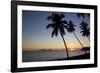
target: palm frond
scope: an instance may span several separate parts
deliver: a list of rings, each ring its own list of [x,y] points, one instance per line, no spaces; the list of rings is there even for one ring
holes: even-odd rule
[[[49,20],[53,18],[53,16],[48,16],[47,19]]]
[[[70,20],[67,27],[67,31],[70,33],[74,32],[75,30],[76,25],[73,24],[75,23]]]
[[[51,36],[53,37],[55,33],[55,31],[53,29]]]
[[[46,28],[46,29],[51,28],[53,28],[55,23],[51,23],[47,25]]]
[[[66,20],[62,20],[61,23],[65,24],[69,24],[68,23]]]
[[[85,37],[86,35],[88,37],[90,34],[90,29],[88,24],[83,21],[80,25],[81,32],[80,30],[80,33],[83,34],[81,35]]]
[[[65,35],[65,31],[63,27],[60,27],[59,29],[61,34],[64,35]]]
[[[60,15],[61,18],[64,18],[65,16],[62,12]]]
[[[53,29],[51,36],[53,37],[54,35],[57,36],[58,34],[58,28],[54,28],[56,29]]]

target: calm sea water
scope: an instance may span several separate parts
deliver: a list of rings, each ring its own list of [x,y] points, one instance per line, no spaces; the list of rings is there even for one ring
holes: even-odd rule
[[[27,62],[40,61],[54,60],[60,59],[67,58],[66,51],[23,51],[22,56],[22,60],[23,62]],[[69,51],[69,55],[70,57],[75,56],[81,55],[84,54],[84,51],[77,50],[79,51]]]

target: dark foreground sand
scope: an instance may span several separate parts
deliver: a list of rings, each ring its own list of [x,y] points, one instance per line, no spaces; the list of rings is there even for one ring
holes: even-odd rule
[[[86,59],[90,59],[90,53],[82,55],[81,55],[68,58],[58,59],[56,60],[75,60]]]

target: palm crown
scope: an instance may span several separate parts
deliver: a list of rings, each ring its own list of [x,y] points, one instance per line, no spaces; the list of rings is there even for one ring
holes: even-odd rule
[[[75,26],[74,23],[70,20],[68,24],[67,25],[67,31],[70,33],[75,31],[76,24]]]
[[[89,37],[90,33],[90,29],[88,25],[88,24],[83,21],[80,25],[81,30],[80,34],[81,32],[83,37],[84,36],[85,38],[85,36]]]
[[[65,33],[64,27],[65,28],[66,28],[68,27],[64,24],[67,24],[67,21],[61,19],[65,18],[64,17],[64,14],[60,13],[62,14],[58,13],[52,13],[52,15],[50,17],[49,15],[47,19],[52,21],[52,23],[48,24],[46,28],[49,29],[47,28],[52,28],[53,30],[51,36],[52,34],[52,38],[55,34],[56,37],[58,34],[59,31],[63,36]]]

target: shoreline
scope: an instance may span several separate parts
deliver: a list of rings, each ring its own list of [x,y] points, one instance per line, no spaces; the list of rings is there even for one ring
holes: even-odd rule
[[[86,53],[88,54],[78,55],[80,56],[75,56],[68,58],[57,59],[49,60],[42,60],[38,61],[40,60],[29,61],[25,61],[25,60],[21,62],[39,62],[52,61],[57,61],[70,60],[79,60],[86,59],[90,59],[90,53]]]

